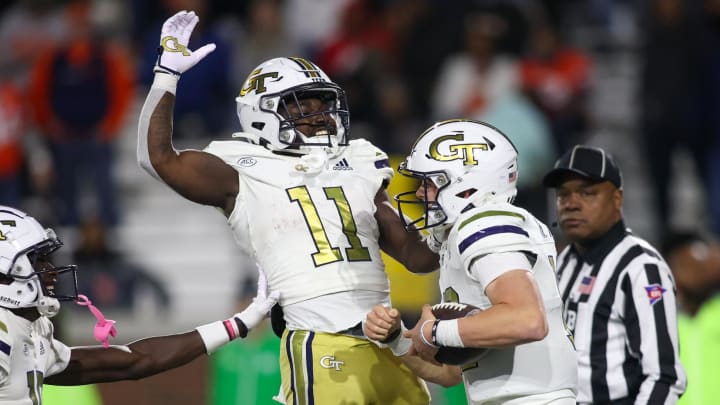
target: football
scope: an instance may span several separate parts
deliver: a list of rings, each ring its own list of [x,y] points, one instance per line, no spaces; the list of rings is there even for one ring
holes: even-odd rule
[[[463,365],[476,361],[486,353],[488,349],[481,348],[440,347],[434,359],[440,363],[452,365]],[[432,313],[437,319],[444,320],[455,319],[473,315],[481,311],[481,309],[470,304],[448,302],[432,305]]]

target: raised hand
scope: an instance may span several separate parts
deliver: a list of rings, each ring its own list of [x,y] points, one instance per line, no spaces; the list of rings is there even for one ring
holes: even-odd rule
[[[214,43],[207,44],[192,52],[188,47],[190,37],[193,30],[199,20],[198,16],[192,11],[181,11],[166,20],[162,27],[160,45],[158,48],[158,56],[154,71],[176,75],[178,76],[186,71],[196,64],[216,48]]]

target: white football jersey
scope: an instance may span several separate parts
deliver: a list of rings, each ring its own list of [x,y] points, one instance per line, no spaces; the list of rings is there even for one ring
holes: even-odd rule
[[[58,373],[66,368],[70,358],[70,349],[59,341],[53,338],[53,325],[47,317],[41,317],[32,322],[17,316],[5,308],[0,308],[0,404],[29,405],[41,403],[42,387],[44,378]]]
[[[556,281],[555,268],[556,250],[554,240],[547,227],[526,210],[507,203],[497,203],[471,209],[461,214],[453,226],[441,250],[440,286],[443,302],[459,302],[472,304],[482,309],[487,309],[492,305],[485,293],[486,286],[480,281],[489,279],[469,270],[473,261],[487,255],[509,252],[523,252],[530,258],[531,270],[542,294],[549,326],[549,333],[543,340],[502,349],[491,349],[477,362],[463,366],[463,377],[468,398],[471,403],[480,403],[486,401],[510,401],[514,398],[557,392],[560,397],[574,395],[576,382],[576,356],[571,338],[562,320],[562,304]],[[513,269],[482,269],[496,276]]]
[[[286,310],[294,304],[321,297],[344,292],[344,299],[367,301],[354,309],[352,314],[342,311],[346,327],[359,322],[378,300],[389,296],[389,284],[381,257],[378,243],[379,229],[375,217],[375,195],[393,175],[386,154],[368,142],[360,139],[351,141],[338,156],[330,157],[319,149],[308,155],[301,157],[275,153],[263,147],[242,141],[212,142],[205,150],[219,157],[239,172],[239,190],[233,211],[228,220],[237,242],[245,252],[254,256],[264,271],[270,288],[279,290],[281,294],[280,302]],[[308,314],[308,318],[327,319],[327,310],[318,305],[317,314]],[[372,299],[360,298],[361,291],[380,293],[371,295]],[[320,325],[305,324],[308,330]],[[321,330],[329,329],[326,324]],[[358,297],[352,294],[358,290]]]

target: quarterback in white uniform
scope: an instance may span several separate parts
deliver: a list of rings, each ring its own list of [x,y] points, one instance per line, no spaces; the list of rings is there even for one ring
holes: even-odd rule
[[[198,20],[194,13],[182,11],[164,23],[155,78],[142,111],[138,127],[138,161],[142,168],[189,200],[218,208],[224,213],[241,249],[254,257],[266,273],[269,287],[280,292],[280,301],[285,323],[281,359],[283,394],[286,402],[416,404],[430,403],[427,388],[388,351],[383,351],[363,337],[360,325],[366,313],[378,302],[389,304],[389,284],[380,255],[380,248],[414,272],[429,272],[438,269],[439,257],[428,248],[418,230],[406,231],[384,188],[393,175],[386,154],[365,140],[349,140],[349,114],[345,92],[312,62],[298,57],[273,58],[261,64],[249,74],[236,99],[237,113],[243,132],[234,134],[234,140],[212,142],[204,151],[172,149],[172,111],[177,82],[182,74],[215,48],[211,43],[192,52],[187,47],[191,31]],[[378,378],[390,382],[384,386],[373,384]]]
[[[245,337],[248,331],[265,318],[269,310],[277,301],[277,293],[266,294],[264,280],[260,278],[258,296],[248,308],[229,319],[206,324],[186,333],[142,339],[124,346],[97,346],[69,347],[54,338],[51,317],[58,313],[61,301],[77,300],[75,266],[54,267],[48,256],[62,246],[52,230],[43,228],[34,218],[14,208],[0,205],[0,404],[33,405],[42,403],[42,384],[63,385],[78,385],[144,378],[185,364],[200,356],[213,351],[222,345],[238,337]],[[56,295],[56,284],[66,286],[67,295]],[[64,282],[57,283],[61,276]]]
[[[419,189],[399,194],[396,198],[401,213],[407,212],[408,204],[421,204],[425,215],[413,221],[406,220],[407,226],[429,230],[432,239],[427,240],[441,255],[440,286],[442,301],[471,304],[482,309],[479,313],[455,320],[436,320],[427,305],[414,329],[397,337],[394,346],[409,345],[408,353],[431,361],[441,347],[467,347],[488,348],[483,356],[460,367],[446,365],[446,375],[428,374],[424,363],[410,359],[406,362],[421,376],[445,385],[457,383],[461,372],[469,403],[574,404],[576,392],[576,358],[571,338],[562,321],[562,302],[558,291],[554,270],[556,252],[554,240],[548,228],[527,211],[511,204],[516,194],[517,168],[517,153],[511,141],[496,128],[478,121],[452,120],[435,124],[420,136],[407,160],[400,166],[400,173],[419,179]],[[371,339],[384,340],[399,328],[398,311],[379,305],[370,312],[365,323],[365,332]],[[404,344],[397,342],[404,339],[413,340]]]

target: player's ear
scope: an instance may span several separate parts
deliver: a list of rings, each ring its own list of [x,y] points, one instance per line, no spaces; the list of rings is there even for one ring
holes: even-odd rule
[[[613,194],[613,200],[614,208],[619,211],[622,209],[623,202],[624,198],[622,189],[615,189],[614,193]]]

